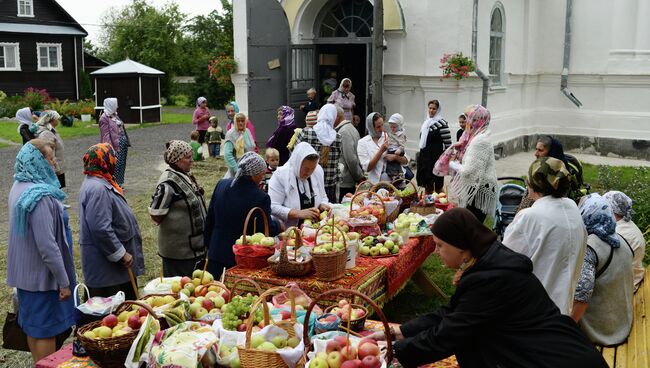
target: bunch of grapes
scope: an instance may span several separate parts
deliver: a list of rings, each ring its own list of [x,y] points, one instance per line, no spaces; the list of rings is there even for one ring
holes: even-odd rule
[[[224,305],[223,311],[221,317],[223,327],[227,330],[237,330],[239,326],[243,323],[248,316],[251,306],[257,300],[250,293],[245,296],[237,296],[233,297],[230,303]],[[254,314],[254,322],[258,323],[263,320],[263,316],[261,306]]]

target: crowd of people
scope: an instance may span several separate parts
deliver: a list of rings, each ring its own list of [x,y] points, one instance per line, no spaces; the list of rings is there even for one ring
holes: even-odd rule
[[[605,367],[593,344],[608,346],[624,343],[632,325],[632,295],[643,279],[642,259],[645,252],[644,236],[632,220],[632,200],[621,192],[581,195],[581,179],[556,138],[541,136],[527,176],[526,197],[501,241],[482,223],[494,213],[497,199],[497,179],[493,146],[489,138],[491,111],[480,105],[469,105],[458,118],[461,126],[454,143],[439,100],[428,101],[425,121],[421,123],[415,176],[410,168],[404,117],[397,111],[386,120],[380,112],[371,112],[365,119],[366,136],[361,136],[350,79],[345,78],[323,106],[318,106],[314,89],[307,90],[308,102],[300,108],[305,114],[304,124],[298,122],[293,107],[281,106],[277,111],[277,128],[265,144],[264,158],[259,153],[253,122],[231,101],[226,107],[225,130],[210,112],[205,97],[198,98],[193,118],[192,142],[173,140],[166,143],[163,158],[168,166],[159,177],[148,211],[152,221],[158,226],[158,251],[166,277],[188,275],[207,258],[207,268],[216,278],[236,264],[232,246],[243,231],[249,210],[258,209],[251,219],[259,224],[267,217],[271,237],[306,220],[318,220],[321,212],[356,190],[358,183],[415,179],[427,193],[443,191],[447,176],[449,199],[454,208],[439,217],[432,230],[438,253],[445,265],[457,271],[454,280],[457,289],[448,307],[406,323],[394,331],[396,356],[405,367],[416,366],[456,354],[462,367],[506,366]],[[27,335],[35,361],[54,351],[54,337],[74,324],[71,290],[76,283],[70,230],[67,220],[63,143],[56,130],[60,116],[54,111],[44,111],[37,119],[28,108],[18,110],[19,131],[25,143],[16,158],[14,182],[9,198],[10,218],[7,284],[18,289],[19,323]],[[122,290],[129,299],[136,297],[126,269],[138,277],[145,269],[140,227],[124,195],[124,177],[129,141],[115,98],[107,98],[99,122],[101,137],[83,156],[85,178],[79,192],[79,241],[84,281],[93,296],[110,296]],[[192,174],[192,162],[201,159],[204,143],[210,156],[222,157],[228,172],[215,186],[210,202],[206,204],[204,189]]]

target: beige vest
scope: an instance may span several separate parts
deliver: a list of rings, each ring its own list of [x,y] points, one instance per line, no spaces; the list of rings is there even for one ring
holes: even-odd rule
[[[606,346],[621,344],[626,340],[630,332],[633,320],[633,278],[632,265],[633,253],[629,247],[619,235],[620,248],[613,248],[592,233],[587,240],[588,245],[596,252],[598,259],[596,273],[604,267],[612,251],[613,251],[611,262],[604,272],[596,278],[593,293],[587,309],[580,322],[580,327],[595,344]]]

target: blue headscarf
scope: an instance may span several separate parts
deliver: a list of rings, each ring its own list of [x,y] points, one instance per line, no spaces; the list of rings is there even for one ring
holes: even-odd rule
[[[236,101],[230,101],[226,106],[226,121],[229,122],[233,122],[234,120],[234,115],[232,120],[228,117],[227,108],[229,106],[233,106],[235,115],[236,114],[240,112],[237,102],[236,104]]]
[[[619,239],[616,235],[616,223],[611,206],[608,201],[597,193],[593,193],[581,199],[579,207],[588,234],[595,234],[599,238],[610,245],[613,249],[620,247],[620,243]]]
[[[67,196],[60,188],[60,184],[54,170],[47,160],[35,146],[27,142],[21,149],[16,157],[14,181],[34,183],[34,185],[30,187],[22,193],[18,199],[13,214],[13,225],[20,235],[24,234],[26,226],[26,220],[27,214],[34,210],[39,201],[45,196],[51,196],[59,200],[64,200]]]

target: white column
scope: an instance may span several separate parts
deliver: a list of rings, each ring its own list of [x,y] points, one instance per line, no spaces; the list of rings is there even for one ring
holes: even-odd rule
[[[247,53],[248,41],[247,10],[247,0],[233,0],[233,30],[234,52],[234,57],[237,64],[237,72],[231,76],[235,89],[235,98],[241,111],[249,112],[248,103],[248,57]]]
[[[636,37],[636,50],[650,50],[650,22],[649,24],[650,16],[650,0],[638,0],[637,20]]]
[[[630,50],[636,48],[637,16],[637,10],[638,0],[624,0],[622,1],[616,1],[612,2],[613,11],[612,18],[612,42],[611,49],[618,50]]]

